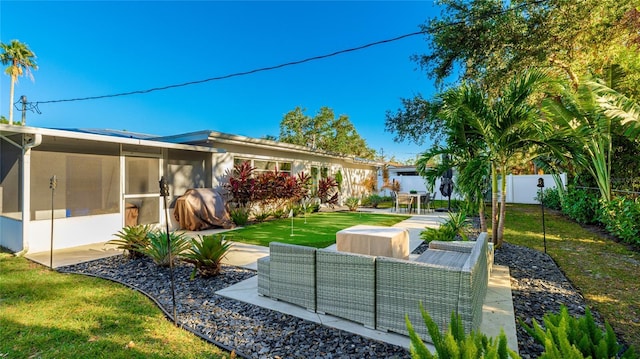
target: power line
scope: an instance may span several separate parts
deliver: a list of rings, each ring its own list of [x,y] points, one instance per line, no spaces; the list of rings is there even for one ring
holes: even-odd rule
[[[332,53],[311,57],[301,60],[293,61],[273,66],[259,68],[247,71],[234,73],[216,77],[170,85],[166,86],[120,93],[107,95],[84,97],[60,100],[40,101],[36,103],[40,104],[66,102],[89,100],[124,96],[136,94],[144,94],[152,92],[187,86],[237,77],[278,69],[327,58],[332,57],[346,53],[358,51],[367,48],[400,40],[409,37],[425,33],[427,31],[419,31],[388,39],[378,41],[352,48],[337,51]]]
[[[427,33],[430,31],[437,31],[446,27],[459,25],[477,19],[470,19],[447,23],[427,30],[418,31],[383,40],[373,42],[363,45],[337,51],[322,55],[315,56],[300,60],[288,62],[277,65],[259,68],[247,71],[233,73],[225,75],[198,80],[147,89],[105,95],[82,97],[67,99],[43,101],[37,101],[32,105],[37,109],[38,104],[43,104],[82,101],[118,97],[127,96],[137,94],[143,94],[209,82],[244,76],[252,74],[274,70],[319,60],[337,56],[343,54],[357,51],[383,44],[397,41],[406,38]],[[550,0],[536,0],[529,3],[524,3],[513,8],[509,8],[482,16],[478,19],[482,20],[513,11],[518,10],[526,6],[542,4]]]

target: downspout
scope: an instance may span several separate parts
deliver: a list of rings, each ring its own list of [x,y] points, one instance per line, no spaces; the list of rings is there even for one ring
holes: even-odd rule
[[[27,253],[29,249],[29,243],[28,239],[30,220],[30,184],[31,180],[30,161],[31,149],[39,146],[42,142],[42,134],[24,134],[22,137],[22,146],[20,146],[22,150],[22,228],[23,250],[17,253],[17,255],[23,255]]]

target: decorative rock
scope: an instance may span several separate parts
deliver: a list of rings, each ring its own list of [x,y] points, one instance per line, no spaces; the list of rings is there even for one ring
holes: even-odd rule
[[[197,278],[192,281],[188,279],[193,268],[191,264],[178,261],[174,267],[174,271],[178,320],[185,326],[216,342],[235,349],[237,356],[255,358],[356,358],[409,358],[409,350],[324,326],[250,304],[221,297],[213,293],[257,274],[253,271],[231,266],[224,266],[220,275],[212,278]],[[561,304],[567,305],[570,315],[584,315],[585,300],[573,287],[551,258],[546,254],[524,247],[504,243],[495,253],[495,264],[510,266],[512,293],[516,320],[521,320],[530,325],[535,318],[540,324],[546,311],[558,312]],[[168,313],[172,313],[172,302],[168,268],[157,267],[151,260],[145,258],[130,260],[120,256],[116,256],[60,268],[59,271],[93,275],[118,281],[139,289],[156,299]],[[519,351],[522,358],[537,358],[544,348],[536,342],[517,324],[517,332]],[[422,245],[414,253],[425,250],[429,246]],[[591,311],[595,319],[601,323],[598,313]]]

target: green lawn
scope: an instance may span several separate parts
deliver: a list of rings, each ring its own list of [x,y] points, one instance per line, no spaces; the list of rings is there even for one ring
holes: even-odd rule
[[[323,248],[335,243],[336,239],[336,232],[348,227],[360,224],[390,226],[410,217],[408,216],[378,214],[358,212],[324,212],[309,214],[305,217],[299,216],[293,218],[293,232],[291,218],[275,220],[252,225],[225,233],[226,239],[236,241],[264,246],[268,246],[270,242],[275,241],[310,246],[318,248]]]
[[[118,284],[104,280],[77,275],[61,274],[24,259],[0,251],[0,358],[217,358],[230,357],[226,353],[186,331],[178,328],[166,319],[153,302],[141,294]]]
[[[579,224],[567,219],[558,212],[545,210],[547,252],[556,262],[567,277],[580,291],[586,299],[589,306],[597,311],[614,329],[619,337],[640,350],[640,281],[637,276],[640,271],[640,253],[632,250],[627,246],[583,228]],[[544,244],[542,230],[542,218],[540,206],[532,205],[508,205],[504,241],[544,251]]]

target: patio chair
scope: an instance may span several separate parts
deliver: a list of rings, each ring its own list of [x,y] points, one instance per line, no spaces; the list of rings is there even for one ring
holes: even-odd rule
[[[407,212],[411,212],[413,203],[413,197],[407,194],[399,193],[398,193],[396,197],[396,207],[398,211],[399,212],[402,207],[403,206],[404,206]]]
[[[433,211],[432,206],[432,202],[435,198],[436,193],[431,194],[427,192],[423,194],[421,194],[420,199],[421,209],[425,211],[426,212],[431,212]]]

